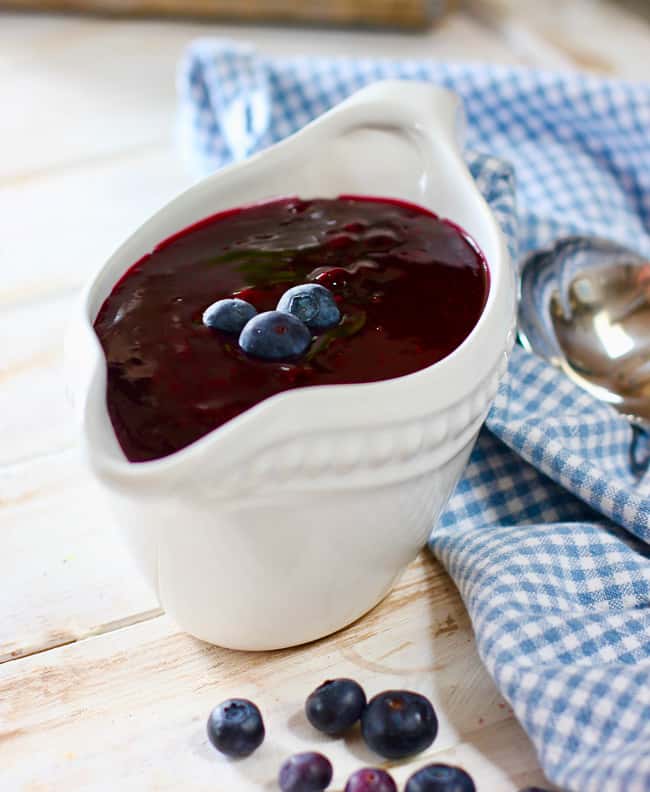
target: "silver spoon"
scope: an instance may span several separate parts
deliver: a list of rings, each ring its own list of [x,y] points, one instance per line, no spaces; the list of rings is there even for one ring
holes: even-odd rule
[[[525,260],[522,269],[519,315],[519,336],[525,348],[535,352],[562,370],[576,383],[597,397],[611,404],[635,424],[650,430],[650,261],[615,243],[596,238],[575,236],[560,240],[549,249],[535,252]]]

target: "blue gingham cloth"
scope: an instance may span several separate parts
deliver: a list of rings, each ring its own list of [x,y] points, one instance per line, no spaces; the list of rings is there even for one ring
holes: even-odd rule
[[[547,776],[560,787],[577,792],[633,792],[650,790],[650,563],[647,559],[650,536],[650,442],[611,409],[580,390],[547,364],[516,346],[507,375],[464,475],[429,543],[456,583],[472,618],[481,657],[535,745]],[[221,40],[196,41],[185,54],[179,75],[181,141],[201,174],[243,157],[287,135],[367,83],[384,78],[430,80],[453,89],[463,98],[468,119],[468,161],[475,177],[496,212],[518,257],[569,233],[597,234],[650,255],[650,86],[501,67],[427,62],[301,58],[272,59],[258,56],[252,49]],[[517,187],[514,211],[513,170]]]

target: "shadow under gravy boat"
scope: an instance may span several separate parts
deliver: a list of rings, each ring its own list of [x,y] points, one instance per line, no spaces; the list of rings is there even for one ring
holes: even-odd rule
[[[503,236],[466,167],[456,142],[463,119],[458,98],[444,90],[425,83],[386,81],[365,88],[291,137],[258,155],[206,178],[157,212],[120,247],[86,288],[78,317],[68,334],[67,361],[88,464],[107,492],[110,504],[140,567],[166,609],[184,630],[206,641],[233,648],[262,650],[286,647],[322,637],[354,621],[380,601],[423,546],[461,474],[505,368],[512,344],[515,309],[514,277]],[[479,243],[490,268],[489,294],[482,314],[470,336],[444,360],[408,376],[366,384],[316,386],[284,392],[269,398],[182,450],[153,462],[127,462],[114,433],[106,407],[106,362],[92,324],[102,304],[122,275],[161,240],[219,210],[281,196],[332,198],[345,193],[401,199],[418,204],[461,225]]]

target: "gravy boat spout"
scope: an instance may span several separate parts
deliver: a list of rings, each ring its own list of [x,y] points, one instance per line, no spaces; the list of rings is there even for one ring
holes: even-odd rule
[[[67,361],[88,464],[106,490],[109,502],[141,568],[167,610],[185,630],[206,641],[238,649],[276,649],[319,638],[349,624],[380,601],[425,542],[459,478],[496,391],[512,345],[515,308],[514,276],[502,234],[466,167],[457,145],[463,122],[459,99],[442,89],[425,83],[388,81],[365,88],[288,139],[245,161],[212,175],[185,192],[152,217],[122,245],[90,283],[68,338]],[[353,194],[399,199],[422,206],[461,225],[481,247],[490,268],[489,294],[479,322],[465,341],[442,361],[408,376],[366,384],[317,386],[283,392],[261,403],[182,450],[152,462],[129,463],[115,438],[106,406],[106,362],[92,324],[103,302],[128,268],[167,237],[220,210],[286,195],[327,198]]]

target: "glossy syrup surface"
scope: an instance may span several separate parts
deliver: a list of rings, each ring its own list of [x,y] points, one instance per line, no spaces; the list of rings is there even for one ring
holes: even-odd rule
[[[111,421],[124,452],[130,461],[152,460],[176,452],[266,398],[292,388],[326,384],[371,382],[409,374],[443,359],[464,340],[478,321],[487,297],[489,275],[483,256],[460,229],[419,207],[390,200],[345,196],[335,199],[283,199],[218,214],[171,237],[138,262],[118,282],[100,310],[94,325],[106,356],[108,368],[107,402]],[[215,300],[235,296],[250,301],[259,312],[273,310],[286,288],[312,280],[334,292],[343,318],[340,325],[315,336],[309,351],[297,361],[271,362],[247,357],[234,338],[204,326],[201,313]]]

